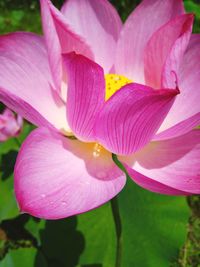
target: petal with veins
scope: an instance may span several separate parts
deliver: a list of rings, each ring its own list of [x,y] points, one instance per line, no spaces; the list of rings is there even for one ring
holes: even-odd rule
[[[62,13],[65,15],[67,22],[74,32],[84,38],[88,44],[91,48],[94,55],[94,60],[103,67],[105,72],[108,73],[113,65],[116,51],[116,45],[122,25],[121,20],[117,12],[107,0],[80,0],[69,0],[62,6]]]
[[[126,167],[129,174],[135,182],[148,190],[164,194],[175,195],[200,194],[200,167],[199,163],[200,157],[200,130],[194,130],[184,135],[171,139],[162,141],[152,142],[145,147],[133,156],[121,158],[122,161],[126,162]]]
[[[190,37],[192,30],[193,19],[193,15],[189,14],[185,14],[177,17],[166,24],[153,34],[145,49],[144,60],[145,72],[145,76],[146,84],[155,88],[175,88],[178,81],[171,80],[171,76],[169,75],[172,71],[177,75],[179,69],[178,68],[181,62],[184,53],[187,47]],[[169,57],[171,58],[170,64],[167,64],[167,68],[165,68],[165,73],[163,74],[163,69]],[[164,82],[162,85],[162,76],[164,75],[168,82]],[[173,83],[176,82],[176,84]]]
[[[183,3],[182,0],[144,0],[131,14],[127,20],[121,32],[117,46],[115,68],[117,73],[121,74],[139,83],[144,83],[145,80],[144,75],[144,50],[152,34],[156,31],[163,25],[173,18],[184,13]]]
[[[178,92],[175,90],[170,90],[166,89],[162,90],[154,90],[150,87],[144,86],[134,83],[135,84],[130,84],[123,87],[118,91],[107,101],[96,119],[95,130],[96,140],[109,150],[116,154],[125,155],[134,153],[148,143],[157,131],[172,105],[176,95]]]
[[[105,101],[105,82],[103,70],[100,66],[85,57],[74,53],[71,53],[63,56],[64,60],[69,76],[68,84],[67,103],[67,116],[70,127],[78,139],[84,141],[95,141],[93,130],[96,117],[103,105]]]
[[[15,167],[14,176],[14,182],[16,197],[21,211],[26,212],[36,217],[48,219],[56,219],[63,218],[88,211],[97,207],[108,201],[116,195],[124,186],[126,179],[125,175],[116,166],[112,160],[111,154],[105,150],[101,151],[99,155],[93,155],[95,144],[88,144],[74,140],[70,140],[54,132],[50,132],[46,129],[41,128],[33,131],[23,144],[19,153]]]
[[[180,95],[176,99],[168,115],[161,126],[155,138],[157,140],[170,138],[184,134],[200,124],[200,107],[199,103],[200,93],[199,87],[200,67],[200,34],[192,35],[188,48],[183,58],[178,75],[179,81]]]
[[[46,50],[44,44],[43,38],[34,34],[26,33],[15,33],[0,37],[0,100],[10,108],[21,115],[23,117],[38,126],[47,126],[51,125],[59,129],[63,129],[68,130],[68,128],[65,111],[65,106],[60,99],[53,94],[51,76],[49,68]]]
[[[53,6],[50,0],[40,0],[41,9],[42,17],[43,30],[45,37],[46,43],[52,75],[54,79],[55,85],[58,92],[60,92],[61,88],[61,84],[63,76],[62,61],[61,53],[68,53],[74,51],[82,54],[90,58],[94,58],[90,48],[87,44],[86,41],[72,31],[67,22],[63,14],[57,9]]]

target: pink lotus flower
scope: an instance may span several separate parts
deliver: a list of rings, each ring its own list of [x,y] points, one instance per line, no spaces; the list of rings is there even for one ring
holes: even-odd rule
[[[117,13],[107,0],[68,0],[59,12],[48,0],[41,0],[42,17],[45,41],[42,37],[28,33],[15,33],[0,37],[0,99],[8,106],[39,127],[31,133],[22,146],[18,156],[14,172],[16,197],[22,211],[27,212],[35,216],[50,219],[61,218],[84,212],[99,206],[114,197],[124,187],[126,179],[125,174],[114,164],[111,153],[118,154],[130,177],[138,184],[151,191],[172,195],[200,194],[199,157],[200,130],[193,130],[200,122],[199,102],[200,36],[191,34],[194,15],[185,14],[182,1],[178,0],[144,0],[130,16],[123,26]],[[75,135],[78,140],[73,140]]]
[[[8,139],[12,137],[16,137],[20,132],[23,124],[23,120],[20,115],[15,116],[13,112],[7,108],[6,108],[0,116],[0,142],[6,141]]]

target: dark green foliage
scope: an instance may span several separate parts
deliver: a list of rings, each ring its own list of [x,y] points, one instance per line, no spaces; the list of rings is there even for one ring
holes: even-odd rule
[[[18,0],[13,1],[11,0],[2,0],[0,3],[0,34],[15,31],[31,31],[41,33],[41,27],[39,9],[39,0],[27,0],[29,1],[23,0],[24,1]],[[124,21],[131,12],[137,5],[137,4],[141,2],[140,0],[111,0],[111,2],[117,9],[120,15]],[[192,12],[196,14],[196,20],[194,30],[198,32],[200,25],[200,4],[198,0],[197,1],[185,0],[184,2],[187,11]],[[62,6],[63,0],[54,0],[53,3],[58,7]]]

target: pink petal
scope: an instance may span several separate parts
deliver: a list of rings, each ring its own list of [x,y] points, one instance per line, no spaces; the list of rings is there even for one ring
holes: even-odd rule
[[[124,186],[126,178],[124,174],[115,165],[112,160],[111,154],[105,150],[96,157],[93,155],[95,144],[93,143],[89,144],[74,140],[68,139],[57,133],[50,132],[46,129],[40,128],[32,132],[23,144],[18,156],[14,172],[16,197],[20,207],[21,211],[26,212],[36,217],[48,219],[59,219],[88,211],[97,207],[108,201],[116,195]]]
[[[75,135],[81,140],[86,141],[95,141],[93,130],[94,125],[96,117],[103,105],[105,101],[105,81],[104,77],[103,70],[100,66],[81,55],[76,55],[75,52],[64,56],[64,62],[67,68],[67,71],[69,75],[68,85],[67,100],[67,116],[70,127]]]
[[[194,130],[184,135],[173,139],[149,143],[143,150],[128,158],[124,159],[127,163],[126,167],[129,174],[134,181],[143,187],[149,190],[165,194],[179,195],[192,194],[200,194],[200,167],[199,163],[200,157],[200,130]],[[131,169],[128,165],[133,167]]]
[[[65,16],[68,24],[73,30],[77,34],[84,38],[91,48],[94,55],[94,60],[103,67],[105,72],[108,73],[113,65],[114,61],[114,57],[116,52],[116,45],[122,25],[121,19],[111,4],[106,0],[80,0],[69,0],[65,2],[62,8],[62,12]]]
[[[200,124],[200,108],[199,104],[200,94],[199,86],[200,68],[200,34],[197,35],[193,35],[191,39],[187,50],[183,58],[179,73],[178,74],[178,79],[180,91],[180,95],[176,99],[169,113],[158,132],[159,134],[154,138],[158,139],[169,138],[181,135],[189,131],[193,128]]]
[[[197,126],[199,126],[200,124],[200,112],[199,112],[194,115],[182,121],[167,129],[156,134],[153,138],[153,140],[162,140],[176,137],[184,134],[190,131]],[[164,119],[163,125],[161,125],[160,130],[165,125],[165,121]],[[158,133],[160,131],[159,129]],[[173,106],[172,109],[173,111]]]
[[[65,107],[61,100],[55,97],[54,97],[52,89],[52,82],[47,57],[47,55],[42,38],[34,34],[26,33],[15,33],[0,37],[0,100],[10,108],[31,122],[39,126],[43,125],[52,125],[59,129],[67,129],[67,124],[65,111]]]
[[[164,119],[174,101],[175,96],[178,92],[175,90],[153,90],[152,88],[137,84],[130,84],[117,91],[105,104],[102,110],[96,120],[95,131],[97,140],[106,148],[116,154],[120,154],[124,155],[131,154],[140,149],[151,140],[152,137],[157,130]]]
[[[169,195],[186,196],[190,194],[180,190],[177,190],[171,187],[157,181],[146,176],[135,170],[127,166],[129,165],[124,165],[127,170],[129,177],[137,184],[143,188],[144,188],[150,191],[157,193]]]
[[[31,61],[44,75],[48,81],[53,87],[53,83],[51,75],[49,69],[46,50],[44,43],[44,41],[42,37],[33,33],[25,32],[14,32],[16,33],[12,33],[0,36],[0,54],[7,55],[14,54]]]
[[[19,116],[16,117],[12,111],[7,108],[6,108],[2,114],[0,114],[0,141],[6,141],[8,138],[16,136],[20,133],[23,122],[22,118]]]
[[[40,0],[41,8],[43,29],[45,37],[48,53],[51,70],[54,79],[55,85],[57,90],[60,91],[61,87],[61,81],[63,77],[62,65],[62,61],[61,54],[70,52],[74,51],[82,54],[90,58],[94,58],[90,48],[83,39],[72,31],[69,26],[63,14],[53,6],[50,0]]]
[[[178,85],[179,87],[179,79],[178,74],[181,63],[182,65],[183,56],[188,46],[190,40],[194,18],[194,14],[189,14],[191,15],[186,15],[188,16],[188,20],[183,24],[183,28],[181,36],[179,37],[171,49],[170,53],[167,58],[164,67],[163,65],[162,82],[162,86],[166,88],[174,88]]]
[[[151,36],[155,32],[163,25],[173,18],[179,15],[184,13],[183,3],[182,0],[167,0],[163,1],[157,0],[144,0],[132,13],[127,20],[121,33],[118,44],[117,48],[115,68],[116,68],[116,72],[124,75],[134,80],[135,82],[144,83],[144,50]]]
[[[145,72],[145,76],[146,84],[155,88],[159,88],[164,86],[166,88],[173,88],[177,86],[174,83],[174,78],[172,81],[170,77],[168,77],[168,83],[164,82],[162,85],[162,76],[163,68],[168,57],[170,56],[171,60],[170,67],[168,63],[168,70],[165,70],[165,75],[173,71],[177,74],[178,68],[184,52],[187,47],[191,33],[192,29],[193,19],[193,15],[188,14],[186,15],[182,15],[177,17],[166,24],[153,34],[151,38],[146,47],[144,56]],[[171,75],[166,75],[171,77]]]

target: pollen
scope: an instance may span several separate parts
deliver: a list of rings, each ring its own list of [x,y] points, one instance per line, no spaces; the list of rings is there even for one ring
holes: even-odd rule
[[[96,143],[95,144],[93,150],[93,155],[95,158],[99,157],[101,153],[103,148],[100,144]]]
[[[129,79],[124,76],[115,74],[106,74],[105,77],[106,85],[105,100],[107,100],[117,91],[122,87],[128,84],[133,82],[133,81]]]

